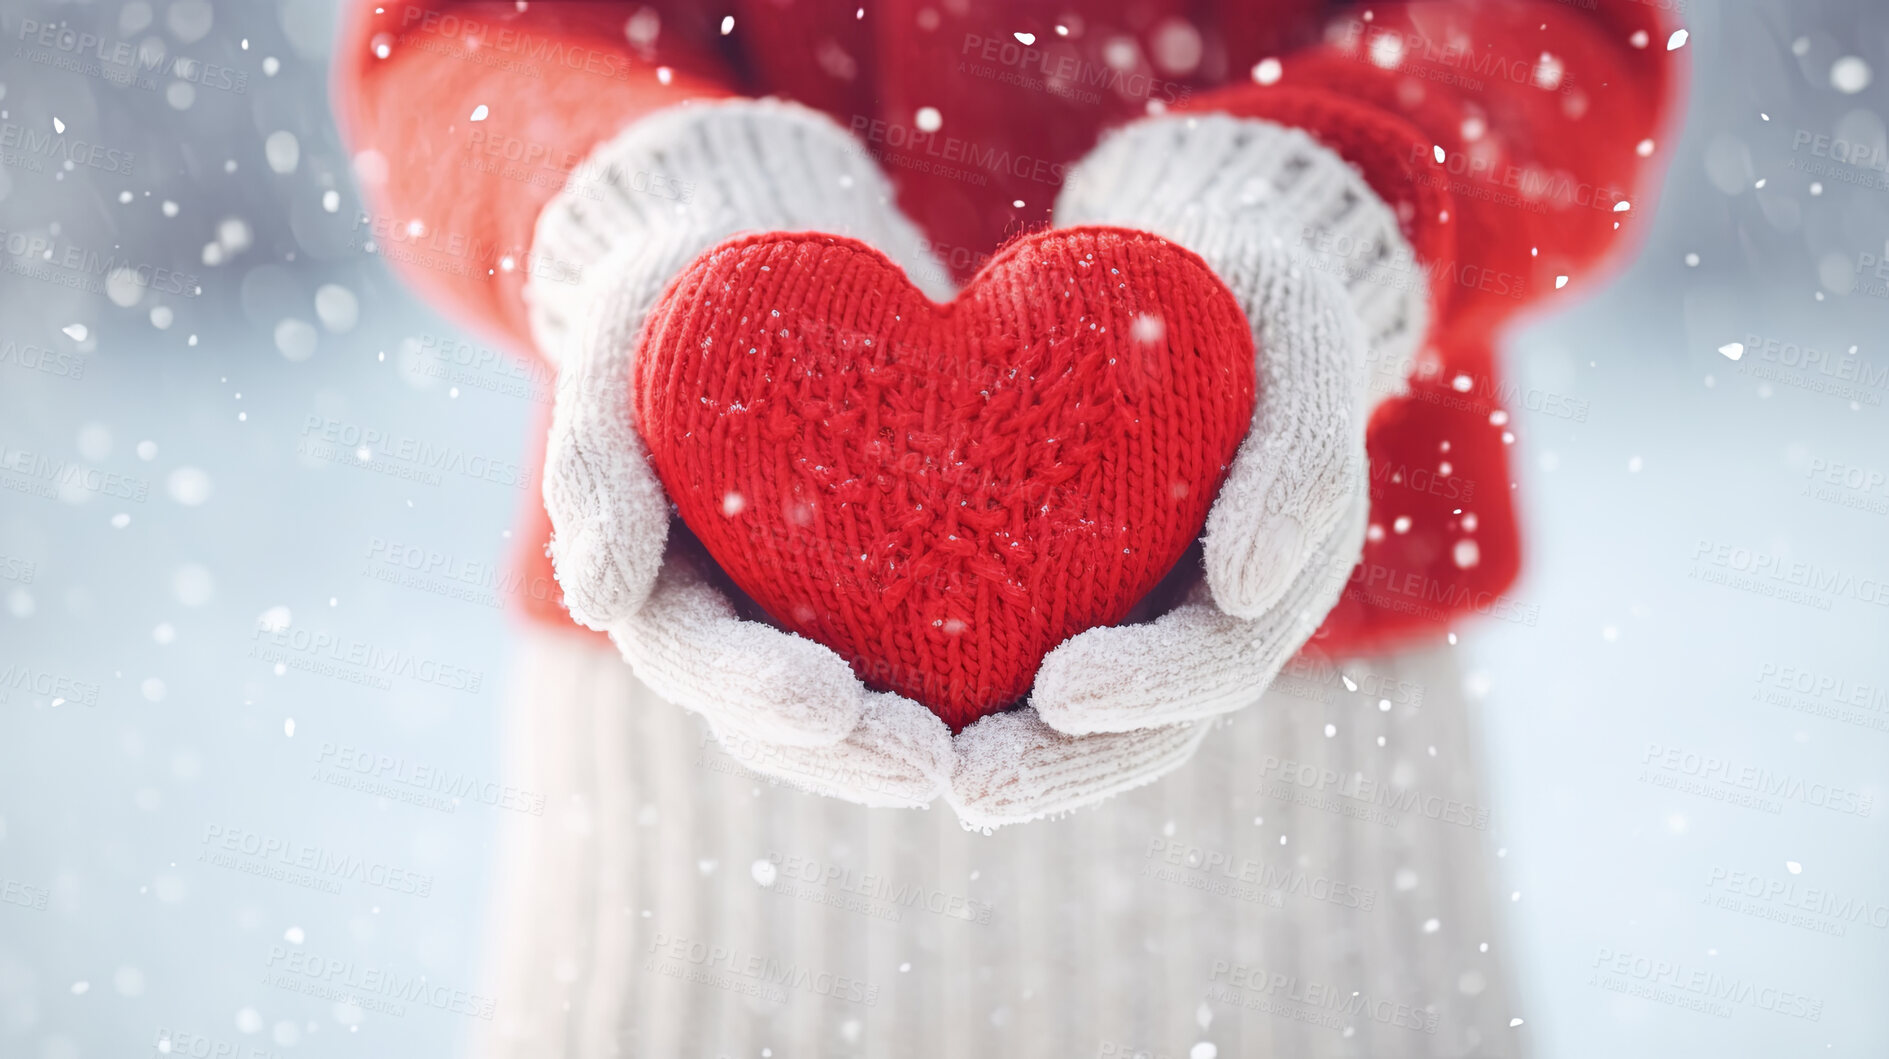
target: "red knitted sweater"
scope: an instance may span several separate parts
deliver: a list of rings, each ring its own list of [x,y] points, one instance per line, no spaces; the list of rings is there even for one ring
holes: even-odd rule
[[[874,0],[726,0],[717,7],[678,2],[401,3],[354,0],[336,59],[337,109],[356,155],[374,208],[394,225],[416,220],[474,250],[476,269],[403,269],[412,283],[458,316],[531,357],[521,270],[499,264],[526,261],[538,212],[597,144],[647,112],[691,98],[781,94],[826,111],[860,138],[899,188],[900,204],[962,280],[1011,236],[1045,226],[1064,172],[1110,127],[1157,110],[1216,110],[1301,126],[1353,163],[1397,214],[1429,273],[1433,320],[1408,396],[1381,405],[1369,427],[1373,529],[1349,586],[1313,642],[1328,653],[1367,652],[1440,631],[1462,615],[1528,616],[1506,597],[1521,562],[1506,451],[1518,396],[1497,377],[1494,350],[1501,329],[1527,308],[1594,287],[1648,214],[1683,71],[1658,8],[1635,0],[1343,3],[1314,0]],[[545,513],[533,503],[521,561],[550,584]],[[949,133],[918,130],[915,113],[928,106],[949,116]],[[570,626],[560,607],[544,605],[537,616]]]

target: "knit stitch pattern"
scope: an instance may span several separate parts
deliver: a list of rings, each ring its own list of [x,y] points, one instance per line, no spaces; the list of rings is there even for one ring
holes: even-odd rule
[[[1235,298],[1194,253],[1144,232],[1081,227],[1022,237],[992,260],[953,303],[931,303],[886,256],[858,241],[825,235],[766,235],[735,239],[697,258],[651,311],[636,369],[635,418],[667,495],[725,572],[787,629],[835,649],[867,685],[921,701],[955,731],[1022,698],[1045,654],[1075,632],[1117,622],[1167,573],[1198,533],[1253,415],[1256,381],[1252,332]]]

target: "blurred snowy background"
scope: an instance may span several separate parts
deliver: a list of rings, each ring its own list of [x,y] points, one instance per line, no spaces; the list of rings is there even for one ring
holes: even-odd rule
[[[411,1004],[401,1018],[297,990],[315,978],[280,974],[291,951],[474,992],[496,824],[532,803],[496,772],[496,711],[520,586],[510,582],[511,528],[536,486],[527,438],[548,409],[549,381],[504,361],[417,303],[376,258],[328,109],[327,67],[335,14],[329,0],[4,2],[0,10],[0,733],[0,1055],[49,1059],[109,1055],[457,1055],[477,1016]],[[1669,0],[1682,5],[1696,81],[1665,193],[1637,263],[1602,293],[1537,322],[1508,345],[1529,566],[1517,595],[1541,609],[1534,628],[1492,621],[1460,630],[1483,730],[1522,1004],[1541,1056],[1889,1055],[1889,768],[1889,135],[1889,10],[1872,1]],[[1815,1020],[1745,1002],[1716,1015],[1632,994],[1654,965],[1744,980]],[[385,757],[407,783],[362,790],[358,770]],[[1781,595],[1770,571],[1801,563],[1808,584]],[[450,564],[458,579],[402,575],[427,562]]]

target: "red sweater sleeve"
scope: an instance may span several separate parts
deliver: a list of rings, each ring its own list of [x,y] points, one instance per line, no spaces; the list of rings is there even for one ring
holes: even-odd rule
[[[1587,288],[1624,259],[1650,209],[1677,112],[1682,52],[1668,47],[1673,29],[1653,7],[1626,0],[1596,0],[1590,8],[1538,0],[1416,0],[1410,3],[1348,6],[1328,21],[1320,40],[1288,55],[1254,57],[1253,79],[1198,97],[1190,106],[1302,126],[1354,164],[1398,217],[1428,276],[1433,320],[1408,396],[1384,403],[1369,426],[1373,527],[1350,583],[1313,642],[1333,654],[1372,652],[1445,629],[1455,615],[1472,612],[1533,625],[1533,609],[1505,595],[1521,566],[1507,457],[1511,410],[1529,401],[1495,378],[1496,334],[1524,308]]]
[[[1678,110],[1681,52],[1667,49],[1671,27],[1655,8],[1628,0],[1594,0],[1592,7],[1532,0],[1488,4],[1462,0],[1416,0],[1410,3],[1353,7],[1328,23],[1322,41],[1256,71],[1256,84],[1239,84],[1199,98],[1192,106],[1297,123],[1364,168],[1376,191],[1398,211],[1413,244],[1432,271],[1437,333],[1470,329],[1485,335],[1520,309],[1562,288],[1587,288],[1637,232],[1636,220],[1649,215],[1666,137]]]
[[[611,3],[386,3],[352,0],[340,39],[335,74],[335,108],[369,207],[357,233],[390,259],[402,276],[432,299],[519,352],[533,349],[521,294],[530,268],[550,279],[573,282],[580,276],[557,262],[531,262],[528,255],[538,214],[595,146],[643,113],[690,99],[728,96],[735,86],[708,9],[681,1],[632,7]]]

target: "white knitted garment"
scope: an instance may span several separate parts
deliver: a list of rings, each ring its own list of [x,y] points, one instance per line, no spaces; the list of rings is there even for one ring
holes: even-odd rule
[[[1198,135],[1199,124],[1146,123],[1104,144],[1071,182],[1058,218],[1152,229],[1203,254],[1240,301],[1255,329],[1265,396],[1207,525],[1208,590],[1151,624],[1082,632],[1046,657],[1029,707],[982,719],[955,738],[916,702],[867,690],[830,649],[759,623],[742,622],[708,582],[663,550],[669,513],[629,416],[628,380],[641,321],[671,276],[703,249],[742,230],[820,230],[852,235],[881,248],[935,299],[944,296],[942,273],[891,201],[891,190],[850,137],[824,117],[790,104],[739,101],[672,109],[643,119],[598,150],[593,165],[616,191],[599,202],[566,192],[545,211],[533,251],[586,266],[585,285],[531,289],[534,329],[563,365],[544,481],[555,567],[574,617],[609,632],[639,675],[662,695],[704,715],[719,739],[758,772],[867,805],[923,805],[941,793],[967,826],[985,829],[1071,810],[1156,779],[1189,758],[1205,732],[1196,722],[1249,704],[1330,609],[1360,548],[1365,516],[1362,440],[1367,354],[1352,300],[1374,310],[1372,331],[1401,341],[1421,311],[1359,285],[1349,302],[1332,269],[1312,267],[1283,233],[1305,229],[1297,208],[1388,245],[1402,246],[1388,213],[1347,166],[1306,138],[1264,123],[1214,119],[1215,136]],[[1186,190],[1203,208],[1175,211],[1165,184],[1129,174],[1135,136],[1159,136],[1172,166],[1208,178]],[[643,201],[632,188],[638,173],[700,190],[693,202]],[[1266,176],[1267,207],[1252,206],[1249,170]],[[1340,186],[1338,211],[1308,186]],[[1267,143],[1289,156],[1283,165],[1261,165]]]
[[[1538,1021],[1510,990],[1495,849],[1517,822],[1477,784],[1471,709],[1452,647],[1365,662],[1297,659],[1254,707],[1208,723],[1194,760],[1167,779],[1067,817],[1004,828],[990,836],[964,832],[948,812],[877,811],[756,778],[738,746],[723,750],[698,717],[663,702],[611,651],[554,631],[525,629],[511,651],[501,742],[506,782],[544,797],[542,816],[505,812],[480,993],[496,999],[493,1020],[468,1020],[462,1053],[489,1059],[759,1056],[924,1059],[1056,1057],[1303,1059],[1522,1059]]]

